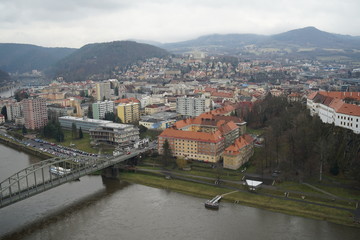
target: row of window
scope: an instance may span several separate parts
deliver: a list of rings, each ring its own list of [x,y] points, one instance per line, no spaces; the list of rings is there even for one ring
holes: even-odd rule
[[[353,121],[353,118],[352,117],[338,116],[338,119],[349,120],[349,121]],[[360,121],[358,120],[360,119],[356,118],[356,122]]]

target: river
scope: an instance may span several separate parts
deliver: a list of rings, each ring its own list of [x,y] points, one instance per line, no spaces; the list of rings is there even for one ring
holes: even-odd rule
[[[0,239],[42,239],[46,240],[97,239],[257,239],[261,240],[268,239],[324,239],[328,240],[343,239],[360,239],[360,229],[343,226],[326,222],[286,215],[236,204],[221,202],[219,211],[206,210],[203,204],[205,199],[184,195],[171,191],[118,181],[103,179],[99,176],[85,176],[79,181],[66,184],[4,208],[0,210]],[[0,144],[0,177],[1,181],[30,164],[39,161],[37,158]]]

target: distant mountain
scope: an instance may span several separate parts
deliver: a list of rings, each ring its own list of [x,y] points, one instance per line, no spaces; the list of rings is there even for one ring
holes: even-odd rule
[[[170,52],[179,53],[183,53],[191,51],[203,51],[209,54],[223,54],[238,55],[255,54],[253,55],[268,54],[314,54],[323,55],[330,54],[337,55],[342,54],[344,55],[360,57],[359,51],[353,49],[360,50],[360,37],[330,33],[319,30],[314,27],[307,27],[305,28],[297,29],[282,33],[268,36],[264,35],[248,34],[228,34],[222,35],[218,34],[203,36],[196,39],[182,42],[163,44],[162,47]]]
[[[39,70],[43,70],[47,68],[61,59],[69,55],[75,51],[75,49],[69,48],[47,48],[33,45],[25,44],[4,43],[0,43],[0,69],[4,70],[11,73],[19,72],[20,73],[29,72],[35,69]]]
[[[139,60],[142,60],[153,57],[163,57],[170,54],[165,50],[151,45],[138,43],[131,41],[113,41],[115,42],[87,44],[67,57],[58,62],[52,69],[51,71],[55,77],[61,76],[67,81],[74,81],[90,79],[103,79],[107,77],[111,77],[111,72],[116,67],[121,69]]]
[[[329,48],[341,48],[343,49],[360,48],[360,37],[354,37],[347,35],[343,35],[330,33],[319,30],[314,27],[307,27],[300,29],[293,30],[280,34],[272,35],[271,38],[272,39],[287,45],[293,44],[297,45],[301,47],[306,47]]]

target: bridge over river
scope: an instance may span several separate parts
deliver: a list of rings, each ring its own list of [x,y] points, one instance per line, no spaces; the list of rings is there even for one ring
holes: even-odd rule
[[[132,153],[109,158],[82,157],[66,158],[52,158],[33,164],[26,168],[14,174],[0,183],[0,208],[2,208],[40,193],[56,187],[68,182],[76,180],[88,174],[104,169],[105,174],[111,176],[113,170],[112,166],[139,155],[147,150],[146,148],[144,149],[134,150]]]

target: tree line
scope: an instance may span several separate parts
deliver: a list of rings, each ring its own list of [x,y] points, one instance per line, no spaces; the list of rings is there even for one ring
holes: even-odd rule
[[[354,179],[360,183],[360,135],[354,133],[350,130],[323,123],[318,116],[312,117],[304,104],[297,102],[288,102],[286,97],[275,97],[268,94],[264,100],[255,104],[252,110],[245,118],[251,128],[261,128],[265,129],[263,136],[265,140],[264,147],[259,150],[259,154],[255,157],[254,161],[259,171],[264,172],[278,170],[282,171],[282,177],[286,179],[302,181],[308,179],[317,179],[321,181],[324,173],[335,175],[341,174],[346,177]]]

